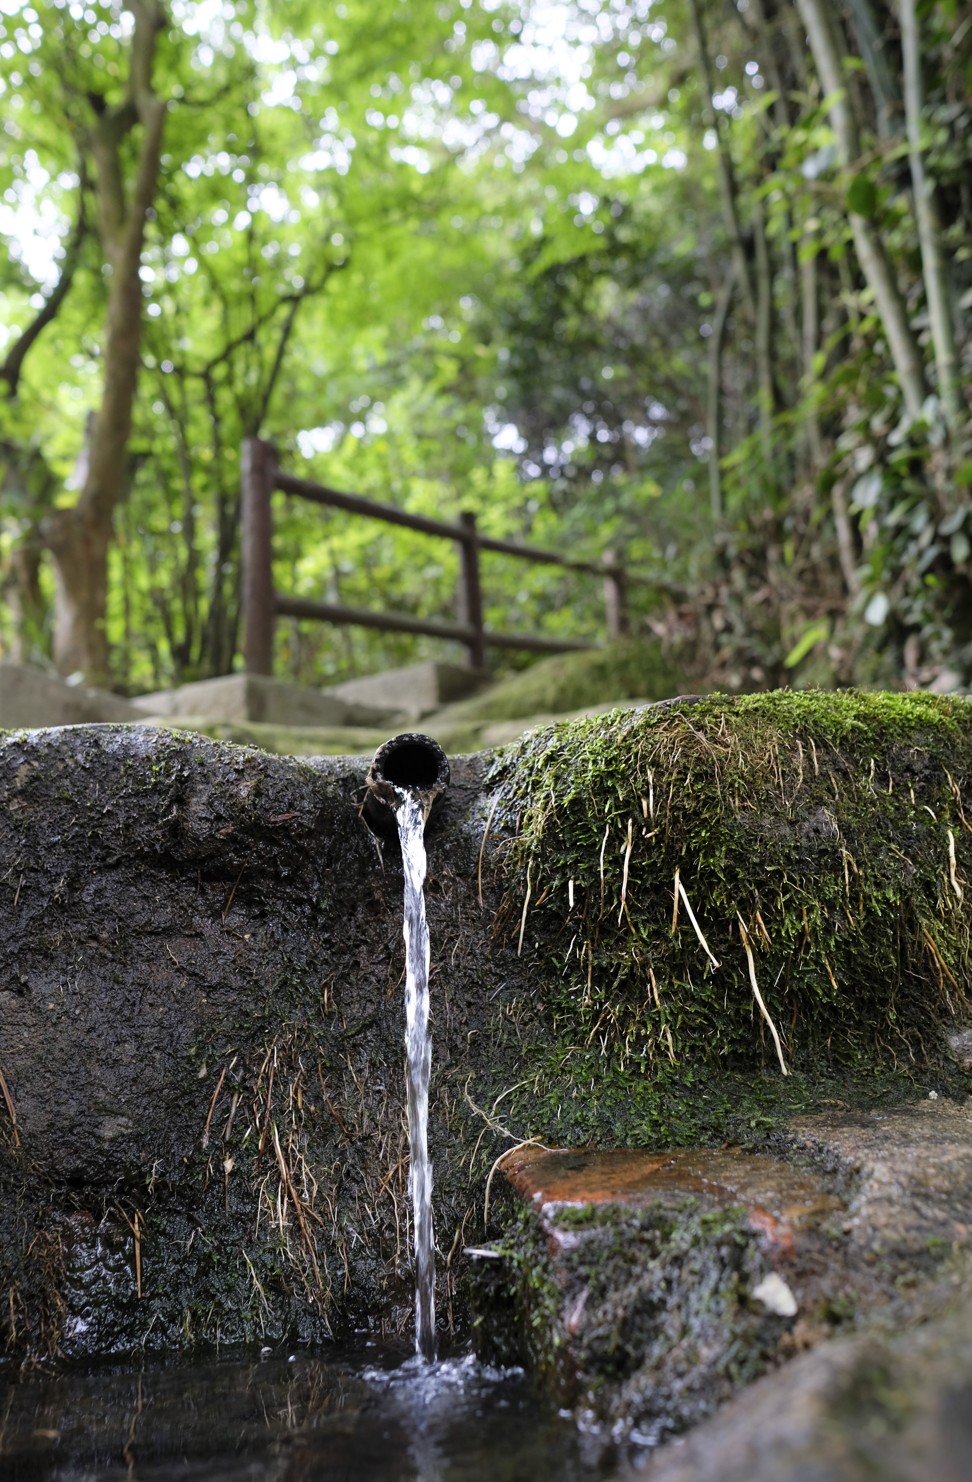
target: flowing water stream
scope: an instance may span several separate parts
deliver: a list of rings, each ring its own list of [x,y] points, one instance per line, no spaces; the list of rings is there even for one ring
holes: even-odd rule
[[[434,1360],[436,1349],[434,1296],[435,1274],[432,1216],[432,1175],[428,1152],[428,1099],[431,1064],[431,1041],[428,1027],[430,946],[424,899],[426,856],[424,841],[425,811],[410,791],[395,788],[400,800],[396,810],[404,872],[404,933],[406,953],[406,1008],[407,1106],[410,1155],[410,1176],[416,1280],[416,1352],[426,1359]]]

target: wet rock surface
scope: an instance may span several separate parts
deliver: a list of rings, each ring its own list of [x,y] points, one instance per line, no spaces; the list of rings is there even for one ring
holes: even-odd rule
[[[503,1209],[514,1239],[500,1239],[478,1256],[477,1340],[485,1357],[508,1361],[518,1354],[546,1372],[560,1395],[586,1424],[598,1423],[616,1440],[652,1445],[693,1423],[768,1366],[812,1340],[807,1312],[818,1314],[837,1299],[847,1274],[834,1259],[835,1227],[846,1207],[826,1178],[776,1159],[735,1149],[681,1150],[658,1154],[634,1149],[583,1151],[518,1149],[503,1160],[502,1171],[508,1190]]]
[[[578,860],[544,859],[542,872],[503,870],[521,816],[485,780],[488,758],[458,760],[429,857],[434,1062],[430,1138],[435,1174],[441,1329],[468,1330],[467,1277],[495,1352],[524,1359],[591,1424],[654,1444],[713,1415],[718,1425],[777,1384],[820,1397],[807,1411],[806,1434],[837,1410],[902,1428],[867,1364],[912,1382],[903,1327],[928,1334],[928,1374],[945,1377],[953,1341],[958,1391],[936,1378],[912,1419],[945,1435],[961,1405],[964,1329],[938,1323],[936,1291],[964,1301],[972,1170],[962,1038],[948,1066],[942,1025],[956,1031],[968,861],[960,821],[934,835],[927,937],[915,926],[907,969],[910,1080],[887,1072],[886,1001],[822,975],[812,1022],[778,1012],[791,1074],[784,1079],[752,999],[742,932],[715,993],[699,931],[716,941],[711,921],[678,923],[689,975],[635,979],[630,941],[644,952],[675,941],[670,902],[638,874],[629,804],[647,824],[663,807],[660,774],[644,773],[609,839],[599,798],[590,798],[583,897]],[[326,1343],[356,1327],[407,1334],[412,1308],[403,1076],[401,865],[393,844],[381,848],[359,815],[366,759],[298,761],[149,729],[106,726],[9,735],[0,742],[0,1340],[9,1362],[177,1351],[228,1343]],[[907,804],[920,826],[953,795],[909,731]],[[860,888],[844,853],[806,862],[842,899],[833,932],[844,941],[861,917]],[[660,881],[682,880],[680,819],[673,811],[664,834],[640,842]],[[609,931],[627,978],[576,947],[570,914]],[[898,938],[894,905],[867,919],[887,952]],[[757,891],[780,872],[750,848],[746,886]],[[802,837],[788,789],[773,837]],[[691,1027],[703,991],[724,1040]],[[859,789],[862,809],[891,795],[871,790],[870,736]],[[662,724],[647,716],[626,722],[643,747]],[[682,725],[677,706],[661,712],[669,746]],[[691,707],[691,734],[714,722],[701,702]],[[805,920],[787,972],[804,972]],[[488,1176],[504,1147],[526,1140],[505,1169]],[[768,994],[775,978],[761,955],[757,973]],[[761,953],[780,931],[766,913]],[[542,1152],[593,1140],[593,1151]],[[854,1079],[869,1037],[875,1054]],[[664,1446],[652,1465],[676,1465]]]
[[[0,744],[0,1058],[4,1095],[0,1109],[0,1265],[5,1279],[0,1338],[7,1353],[117,1353],[270,1337],[323,1338],[363,1319],[394,1329],[409,1322],[407,1154],[403,1114],[401,865],[393,847],[381,848],[359,815],[365,760],[300,762],[150,729],[105,726],[14,734]],[[480,838],[471,824],[482,767],[457,763],[427,888],[432,932],[453,945],[436,972],[438,1101],[433,1119],[433,1155],[473,1120],[460,1095],[481,1044],[495,1054],[497,1036],[482,1032],[490,1015],[503,1015],[503,993],[487,1008],[484,943],[491,917],[479,907],[460,931],[472,886],[455,893],[450,877],[474,883]],[[441,1159],[440,1241],[467,1212],[467,1175]]]
[[[915,1273],[932,1268],[944,1253],[967,1249],[972,1241],[972,1105],[933,1097],[908,1107],[799,1119],[792,1126],[799,1145],[823,1164],[848,1169],[859,1182],[842,1228],[846,1238],[865,1261]]]
[[[768,1247],[787,1257],[795,1252],[797,1231],[805,1232],[842,1207],[842,1202],[827,1186],[823,1178],[775,1159],[732,1149],[677,1150],[655,1153],[632,1149],[535,1151],[521,1148],[504,1159],[501,1170],[515,1190],[537,1209],[550,1243],[558,1240],[558,1215],[586,1205],[621,1204],[630,1209],[651,1205],[679,1205],[692,1198],[708,1209],[743,1207],[750,1226],[765,1238]]]
[[[965,1482],[972,1453],[972,1294],[967,1277],[953,1280],[935,1291],[922,1314],[897,1312],[898,1336],[879,1327],[866,1336],[834,1340],[798,1357],[781,1370],[763,1377],[715,1416],[684,1437],[660,1450],[647,1465],[622,1474],[655,1482],[871,1482],[878,1477],[884,1482]]]
[[[515,1150],[503,1160],[501,1203],[508,1234],[476,1254],[480,1351],[534,1363],[584,1424],[599,1427],[606,1443],[663,1445],[645,1474],[662,1482],[753,1477],[775,1482],[872,1477],[918,1478],[930,1457],[935,1477],[965,1477],[972,1430],[972,1267],[968,1259],[972,1164],[972,1105],[930,1100],[885,1111],[796,1119],[785,1159],[736,1150]]]

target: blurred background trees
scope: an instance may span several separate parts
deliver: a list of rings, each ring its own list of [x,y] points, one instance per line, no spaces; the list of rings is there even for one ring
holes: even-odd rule
[[[288,3],[0,3],[0,228],[9,250],[0,266],[0,653],[137,691],[229,671],[239,660],[239,448],[247,434],[271,438],[288,469],[445,518],[471,508],[484,530],[595,558],[611,546],[652,579],[634,599],[637,626],[691,639],[701,668],[725,688],[775,683],[968,683],[972,678],[972,23],[958,4],[843,0],[576,0],[538,5],[467,0]],[[279,582],[295,594],[439,615],[455,590],[451,557],[417,537],[294,506],[280,497]],[[594,632],[600,596],[555,572],[489,559],[488,620],[555,634]],[[425,641],[280,623],[278,672],[316,685],[446,648]]]

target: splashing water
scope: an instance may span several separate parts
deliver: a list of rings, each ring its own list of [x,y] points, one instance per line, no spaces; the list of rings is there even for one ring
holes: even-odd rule
[[[412,1204],[416,1279],[416,1352],[429,1360],[436,1358],[434,1297],[435,1275],[431,1196],[432,1178],[427,1142],[428,1098],[431,1063],[431,1041],[428,1028],[430,948],[424,897],[426,858],[424,843],[425,814],[419,802],[408,792],[396,788],[401,801],[396,810],[404,870],[404,934],[406,953],[406,1011],[407,1103],[410,1156],[410,1192]]]

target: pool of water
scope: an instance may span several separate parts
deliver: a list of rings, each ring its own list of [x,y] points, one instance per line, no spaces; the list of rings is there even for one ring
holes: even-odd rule
[[[323,1354],[306,1352],[247,1354],[189,1363],[87,1368],[54,1375],[27,1375],[0,1387],[0,1474],[5,1482],[224,1482],[339,1482],[370,1478],[422,1482],[505,1482],[576,1481],[612,1475],[620,1458],[604,1437],[584,1434],[540,1397],[520,1371],[489,1369],[467,1355],[446,1357],[433,1364],[371,1342]]]

